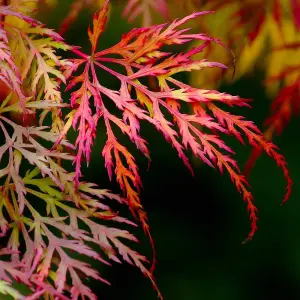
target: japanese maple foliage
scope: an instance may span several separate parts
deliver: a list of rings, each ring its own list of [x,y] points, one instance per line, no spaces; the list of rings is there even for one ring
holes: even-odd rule
[[[197,9],[206,10],[216,10],[218,18],[209,18],[194,24],[199,30],[222,38],[234,51],[236,55],[236,73],[235,80],[259,67],[265,74],[265,84],[267,92],[274,101],[271,108],[271,116],[266,118],[264,137],[268,140],[272,140],[274,132],[280,134],[293,115],[298,115],[299,91],[299,55],[300,35],[299,31],[300,17],[300,2],[296,0],[271,0],[267,1],[261,0],[226,0],[198,1],[184,1],[168,1],[168,10],[171,11],[173,6],[180,7],[174,12],[184,11],[179,4],[183,2],[187,12]],[[213,88],[217,87],[221,81],[232,82],[231,72],[222,72],[215,68],[204,76],[192,75],[190,80],[193,85],[201,87],[203,85]],[[229,65],[231,57],[217,47],[208,47],[204,51],[204,56],[213,59],[220,59]],[[262,149],[255,148],[246,166],[245,173],[249,173],[257,157],[262,153]],[[200,44],[196,40],[191,46],[196,47]]]
[[[249,100],[212,90],[195,88],[178,80],[173,76],[181,72],[199,71],[204,68],[226,68],[223,64],[202,59],[192,59],[210,45],[222,47],[223,43],[219,40],[200,33],[192,33],[181,27],[188,21],[210,13],[209,11],[197,12],[167,24],[133,29],[122,37],[119,43],[107,49],[97,51],[98,41],[106,26],[109,1],[105,1],[94,17],[88,33],[91,49],[89,53],[82,52],[78,46],[68,45],[59,34],[35,20],[33,12],[37,1],[14,0],[3,3],[0,7],[1,23],[0,40],[0,79],[11,91],[0,105],[0,126],[4,143],[0,147],[1,177],[0,198],[0,238],[8,237],[8,241],[0,251],[0,292],[11,295],[16,299],[37,299],[44,296],[53,299],[98,299],[87,285],[88,277],[108,283],[91,264],[80,259],[84,256],[105,264],[120,263],[121,259],[139,268],[151,281],[162,299],[153,277],[152,268],[146,268],[147,259],[129,247],[125,241],[137,241],[136,237],[126,230],[113,227],[117,222],[135,226],[132,222],[116,214],[110,209],[109,202],[114,201],[128,205],[134,217],[140,221],[153,246],[146,214],[141,204],[139,192],[142,185],[135,159],[128,149],[118,140],[116,131],[122,132],[150,160],[147,143],[140,134],[140,121],[146,121],[152,124],[176,150],[185,165],[193,171],[185,151],[189,149],[209,166],[227,171],[247,205],[251,221],[251,229],[247,240],[252,238],[257,228],[257,212],[246,178],[242,175],[234,158],[234,152],[222,139],[221,135],[232,135],[242,143],[247,140],[250,145],[264,149],[283,171],[288,183],[284,202],[288,199],[291,189],[291,182],[285,160],[274,144],[265,140],[257,127],[251,122],[220,108],[219,104],[229,107],[236,106],[249,106]],[[122,197],[83,180],[82,164],[89,161],[98,126],[103,126],[107,139],[102,152],[109,177],[115,177],[123,192]],[[165,46],[186,44],[193,41],[202,42],[199,46],[185,52],[174,54],[165,51]],[[120,88],[113,90],[104,85],[98,69],[119,80]],[[26,297],[10,285],[16,280],[23,282],[32,292]],[[65,60],[57,54],[57,50],[72,53],[75,58]],[[73,127],[76,133],[76,140],[74,145],[66,139]],[[26,126],[26,118],[35,115],[36,126]],[[11,113],[20,113],[23,121],[16,123],[11,117]],[[119,111],[119,117],[110,111],[112,107],[106,103],[114,104]],[[68,101],[63,101],[61,93],[65,83]],[[142,84],[151,78],[156,87]],[[101,220],[111,221],[111,226],[101,224]],[[66,166],[68,161],[73,162],[74,170]],[[186,106],[190,107],[191,114],[184,113]],[[51,125],[47,126],[47,118],[51,118]],[[87,278],[81,278],[82,271]]]

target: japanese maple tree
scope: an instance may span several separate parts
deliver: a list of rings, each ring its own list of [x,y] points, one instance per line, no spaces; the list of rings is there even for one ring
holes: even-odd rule
[[[87,284],[87,277],[109,283],[83,256],[108,265],[124,261],[137,267],[150,279],[160,298],[162,298],[153,276],[155,257],[150,268],[146,258],[128,246],[128,241],[137,241],[136,237],[127,230],[114,227],[119,223],[131,226],[137,226],[133,222],[116,214],[109,206],[111,200],[128,206],[137,223],[141,224],[153,245],[146,213],[141,203],[139,193],[142,185],[137,165],[133,156],[117,137],[117,131],[122,133],[150,160],[147,142],[140,134],[141,120],[153,125],[176,150],[183,163],[193,172],[185,150],[191,150],[194,155],[210,166],[229,173],[230,177],[246,204],[251,220],[251,228],[246,240],[251,239],[257,229],[257,211],[247,181],[234,158],[234,152],[222,139],[222,135],[231,135],[242,143],[246,141],[252,146],[263,149],[281,168],[287,181],[287,191],[283,201],[287,200],[291,191],[291,181],[285,160],[274,144],[266,140],[254,123],[234,114],[222,108],[236,106],[249,107],[249,100],[212,90],[194,87],[176,79],[176,73],[198,71],[206,68],[227,68],[223,64],[205,59],[193,59],[208,47],[227,47],[219,40],[201,33],[192,33],[182,26],[190,20],[207,15],[210,11],[196,12],[166,24],[134,29],[123,35],[117,44],[107,49],[98,50],[98,41],[106,26],[108,9],[111,4],[106,0],[94,16],[92,24],[88,29],[90,52],[86,53],[77,46],[69,45],[59,34],[40,23],[34,16],[38,1],[13,0],[1,2],[0,10],[1,20],[0,39],[0,75],[2,95],[6,94],[0,105],[0,126],[4,143],[0,145],[1,177],[0,196],[0,232],[2,241],[0,272],[0,293],[11,295],[15,299],[37,299],[41,297],[55,299],[98,299]],[[97,131],[100,126],[105,130],[107,138],[102,152],[109,178],[115,177],[122,191],[121,196],[100,188],[94,183],[85,181],[81,165],[89,163]],[[197,47],[178,53],[166,52],[167,46],[187,44],[194,41],[201,42]],[[119,82],[119,89],[111,89],[105,86],[98,70],[115,77]],[[30,289],[30,294],[25,296],[11,286],[13,280],[22,282]],[[74,144],[67,140],[71,131],[76,131],[76,140]],[[111,112],[111,103],[119,110],[118,116]],[[65,23],[64,29],[71,25],[73,19],[69,18]],[[150,79],[154,83],[149,86],[145,85]],[[137,3],[130,1],[129,8]],[[186,107],[190,108],[190,114],[186,113]]]

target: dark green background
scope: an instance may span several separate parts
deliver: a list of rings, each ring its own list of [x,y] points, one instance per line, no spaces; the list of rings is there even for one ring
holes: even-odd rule
[[[228,175],[221,176],[217,171],[196,162],[194,179],[168,143],[147,124],[143,124],[142,134],[149,143],[152,159],[151,167],[147,172],[147,161],[136,151],[144,187],[141,198],[148,214],[153,237],[155,242],[158,262],[155,274],[158,285],[166,300],[210,300],[229,299],[233,300],[262,299],[300,299],[300,251],[299,216],[300,206],[299,199],[300,161],[299,154],[300,146],[299,131],[300,119],[294,118],[282,135],[274,140],[288,161],[290,173],[294,182],[292,197],[286,205],[280,206],[285,190],[283,175],[274,162],[265,155],[258,160],[251,176],[250,181],[259,211],[259,229],[252,241],[242,246],[243,239],[247,236],[250,224],[247,212],[241,196],[236,190]],[[137,269],[124,264],[101,270],[103,276],[112,283],[111,288],[95,281],[92,284],[100,299],[116,299],[145,300],[156,299],[156,295],[147,279],[142,276]],[[266,96],[262,82],[262,76],[256,71],[252,76],[243,79],[230,86],[223,86],[219,90],[253,99],[253,109],[241,109],[236,112],[254,121],[261,128],[264,119],[268,116],[270,101]],[[86,173],[87,179],[97,182],[101,187],[119,191],[116,183],[109,183],[101,154],[105,136],[103,124],[99,124],[99,137],[93,150],[92,163]],[[111,17],[107,29],[100,42],[100,48],[105,48],[117,42],[123,33],[131,28],[120,16],[121,8],[115,8]],[[68,43],[81,45],[86,51],[89,47],[86,31],[89,13],[84,11],[77,22],[66,36]],[[244,148],[231,138],[225,139],[237,152],[236,159],[242,167],[251,151],[250,147]],[[51,27],[56,27],[67,11],[67,7],[61,7],[52,14],[42,16]],[[151,258],[150,244],[139,229],[132,229],[134,233],[140,237],[142,243],[136,247]],[[100,77],[100,81],[110,87],[114,87],[114,82]]]

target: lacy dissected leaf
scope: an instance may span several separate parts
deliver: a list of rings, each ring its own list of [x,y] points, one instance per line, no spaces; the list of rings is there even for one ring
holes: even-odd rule
[[[2,59],[1,88],[6,91],[9,87],[12,91],[0,105],[0,130],[3,144],[0,148],[0,160],[1,164],[0,177],[3,183],[0,188],[0,237],[8,236],[8,241],[0,254],[6,255],[5,259],[1,259],[0,278],[0,292],[12,295],[17,299],[24,299],[22,295],[10,287],[10,283],[17,280],[23,282],[33,293],[25,299],[36,299],[44,295],[62,299],[70,299],[64,295],[67,291],[73,300],[84,296],[94,300],[96,297],[86,285],[86,280],[81,278],[82,271],[86,276],[106,282],[90,264],[80,261],[85,256],[106,264],[111,260],[121,263],[120,257],[139,268],[151,279],[151,275],[142,263],[148,262],[145,257],[132,250],[118,239],[136,241],[135,237],[126,231],[98,224],[96,220],[102,219],[134,225],[132,222],[113,213],[109,206],[101,202],[106,198],[114,199],[121,203],[126,201],[106,190],[99,189],[93,183],[79,182],[76,187],[73,180],[74,175],[62,167],[63,163],[72,160],[74,156],[63,150],[75,147],[58,134],[64,125],[61,110],[69,106],[61,102],[60,86],[66,79],[59,69],[71,65],[70,61],[61,59],[56,53],[57,49],[64,50],[70,49],[58,34],[26,15],[32,11],[33,6],[27,1],[12,1],[9,7],[0,6],[0,13],[4,18],[4,26],[1,30],[1,53]],[[28,127],[22,123],[16,123],[11,117],[11,113],[23,113],[23,109],[29,115],[37,115],[40,125]],[[52,116],[52,127],[43,125],[46,115],[50,112]],[[107,258],[102,258],[99,253],[91,248],[91,244],[100,249]],[[81,221],[89,229],[83,230],[78,227]],[[53,146],[60,136],[60,142]],[[72,252],[77,252],[77,259]],[[29,169],[25,175],[24,170]]]
[[[74,175],[63,168],[59,162],[72,160],[73,156],[67,153],[50,149],[60,135],[50,131],[46,126],[38,127],[23,127],[0,115],[0,126],[6,142],[0,148],[0,159],[2,167],[6,160],[6,166],[0,170],[0,179],[5,178],[5,183],[0,190],[0,198],[1,236],[9,236],[5,254],[11,254],[11,261],[5,262],[1,260],[0,279],[9,282],[13,279],[20,280],[32,289],[32,299],[45,293],[65,299],[69,299],[63,295],[66,291],[70,293],[73,299],[85,296],[91,299],[97,298],[81,279],[81,272],[90,277],[107,282],[88,264],[83,262],[78,258],[74,258],[70,251],[90,257],[103,263],[108,264],[100,255],[86,244],[92,243],[98,246],[111,261],[119,262],[118,253],[126,261],[140,268],[145,275],[152,277],[143,264],[147,259],[127,247],[119,238],[137,241],[135,237],[126,231],[108,227],[98,224],[94,219],[102,219],[134,225],[133,223],[113,213],[107,204],[102,203],[102,199],[107,198],[114,199],[121,203],[126,201],[106,190],[98,189],[94,183],[80,182],[76,189],[73,179]],[[52,107],[61,108],[60,104],[42,101],[28,103],[32,109],[43,108],[48,109]],[[26,161],[35,168],[25,174],[20,173],[22,163]],[[41,212],[41,203],[37,208],[34,204],[33,198],[40,199],[44,204],[45,217]],[[68,142],[61,138],[60,146],[68,148],[75,148]],[[25,242],[25,252],[20,252],[20,241],[21,235]],[[88,232],[79,228],[80,221],[90,228]],[[42,145],[41,140],[49,143],[49,149]],[[55,289],[49,281],[54,281]],[[9,215],[9,219],[4,219],[5,215]],[[67,281],[70,274],[71,282]],[[7,107],[3,106],[2,111]]]
[[[76,144],[78,151],[75,159],[76,169],[75,181],[78,182],[81,175],[81,163],[84,156],[89,162],[91,149],[99,120],[103,120],[108,138],[102,152],[110,179],[114,171],[118,182],[125,193],[132,211],[142,222],[145,231],[149,232],[146,216],[139,201],[139,191],[141,184],[137,166],[132,155],[116,136],[112,126],[118,127],[121,132],[128,137],[145,156],[150,157],[146,142],[140,135],[140,121],[145,120],[153,125],[177,151],[180,157],[190,170],[192,168],[184,150],[191,149],[194,155],[200,158],[210,166],[219,168],[221,172],[225,169],[230,175],[237,188],[242,194],[250,214],[252,224],[248,239],[251,239],[257,227],[256,208],[253,203],[253,198],[248,189],[248,184],[244,176],[240,174],[238,166],[233,157],[233,152],[224,142],[218,134],[230,134],[242,142],[242,134],[254,147],[262,147],[277,163],[283,169],[288,182],[287,198],[290,192],[290,180],[284,157],[277,152],[276,146],[264,140],[262,134],[253,123],[219,108],[218,102],[229,106],[248,106],[247,100],[212,90],[198,89],[177,80],[172,76],[180,72],[199,70],[208,67],[226,68],[221,63],[210,62],[205,59],[193,60],[193,56],[212,43],[222,43],[203,34],[188,33],[188,29],[178,28],[187,21],[210,12],[195,13],[182,19],[173,21],[170,25],[158,25],[147,28],[135,29],[124,35],[119,43],[110,48],[94,53],[94,41],[98,39],[97,27],[103,28],[106,19],[103,13],[107,8],[107,1],[98,15],[94,16],[94,29],[89,29],[89,36],[92,43],[92,55],[88,56],[77,49],[72,50],[78,54],[79,58],[72,60],[73,65],[65,70],[66,79],[72,75],[67,90],[73,89],[70,100],[74,112],[68,115],[68,120],[62,135],[72,126],[79,132]],[[201,41],[202,45],[183,53],[173,55],[161,49],[164,45],[183,44],[194,40]],[[119,79],[120,85],[119,90],[112,90],[102,85],[97,73],[98,68]],[[122,115],[121,119],[109,110],[106,104],[107,98],[114,103]],[[155,88],[151,89],[143,84],[144,80],[150,78],[156,81]],[[113,64],[123,66],[124,73],[114,70]],[[185,106],[192,107],[192,114],[187,114],[182,111]]]
[[[13,52],[10,47],[8,36],[8,32],[7,27],[5,22],[0,29],[0,56],[1,60],[0,65],[0,80],[6,84],[9,88],[15,92],[20,100],[20,104],[24,106],[25,97],[24,93],[22,89],[22,81],[20,72],[18,67],[15,61],[15,57]],[[24,24],[28,24],[36,26],[38,22],[31,18],[14,9],[14,7],[4,6],[0,6],[0,15],[5,21],[9,20],[19,21],[24,27]]]
[[[132,250],[121,241],[125,239],[132,241],[137,241],[135,237],[127,231],[98,224],[94,219],[102,219],[134,225],[132,222],[113,213],[107,204],[102,203],[104,198],[111,198],[123,204],[124,200],[118,196],[111,193],[107,190],[101,190],[94,184],[84,182],[80,183],[76,190],[72,174],[56,165],[57,174],[61,182],[65,187],[64,191],[59,190],[56,183],[49,177],[42,178],[38,167],[28,172],[23,179],[24,188],[26,192],[24,203],[29,212],[26,216],[19,214],[17,210],[12,215],[9,206],[9,200],[5,198],[1,211],[6,210],[11,216],[7,232],[10,237],[4,254],[12,256],[11,262],[1,261],[0,279],[10,282],[11,278],[18,279],[30,287],[33,293],[32,297],[37,294],[42,295],[47,292],[54,296],[58,296],[64,299],[70,299],[64,296],[65,291],[70,293],[72,299],[77,299],[84,296],[90,299],[98,299],[86,285],[86,281],[81,278],[81,274],[107,283],[91,265],[82,261],[82,257],[85,256],[108,265],[110,260],[120,263],[119,257],[141,269],[145,275],[150,276],[143,263],[147,261],[145,257]],[[44,216],[40,213],[41,204],[37,209],[27,200],[33,197],[40,199],[48,214]],[[19,239],[22,234],[25,242],[25,253],[19,253]],[[103,254],[86,245],[94,243],[94,248],[99,247]],[[87,230],[79,229],[79,222],[85,223]],[[55,291],[51,285],[50,281],[54,281]],[[6,197],[2,190],[1,196]],[[13,206],[18,206],[15,201]],[[77,258],[73,254],[77,252]]]
[[[56,49],[67,49],[60,36],[53,31],[44,27],[38,22],[23,13],[31,12],[31,4],[27,7],[28,0],[19,3],[12,1],[11,6],[1,7],[0,10],[4,17],[4,33],[3,40],[6,44],[5,49],[10,58],[10,65],[15,74],[2,78],[1,89],[9,88],[13,91],[1,104],[0,124],[2,136],[5,142],[1,147],[0,159],[2,164],[7,166],[1,168],[1,178],[6,178],[3,187],[3,191],[7,197],[15,191],[17,195],[18,213],[22,215],[25,205],[25,199],[26,191],[20,169],[22,161],[38,167],[42,175],[51,178],[62,190],[64,187],[57,177],[54,170],[50,166],[53,159],[62,159],[71,160],[73,156],[48,149],[40,143],[40,139],[52,143],[50,148],[57,139],[57,133],[50,132],[46,126],[34,127],[27,127],[16,123],[9,118],[9,114],[21,114],[25,113],[21,120],[31,115],[36,115],[38,109],[43,108],[43,113],[39,114],[41,125],[46,112],[52,111],[53,116],[65,105],[61,104],[61,96],[59,90],[59,81],[64,83],[65,79],[58,69],[63,63],[55,53]],[[55,118],[51,129],[58,127]],[[61,146],[72,146],[63,140]]]
[[[62,42],[62,38],[52,30],[40,26],[20,28],[12,27],[9,31],[13,38],[10,43],[10,47],[14,53],[18,50],[22,49],[21,53],[17,56],[15,55],[15,61],[18,66],[22,66],[22,70],[21,77],[23,81],[26,79],[27,93],[37,96],[42,92],[44,97],[48,100],[59,100],[61,97],[58,88],[57,80],[66,81],[58,69],[65,61],[61,60],[55,53],[55,50],[60,49],[66,50],[69,48]]]
[[[2,39],[2,48],[10,58],[9,67],[6,67],[7,63],[3,62],[5,69],[4,76],[0,77],[1,81],[7,85],[12,91],[12,96],[9,102],[11,111],[7,110],[6,112],[24,114],[20,119],[34,119],[29,116],[34,116],[37,122],[35,109],[29,107],[28,102],[42,100],[62,103],[59,87],[61,82],[65,82],[65,78],[59,70],[63,65],[69,63],[56,54],[56,50],[67,50],[68,46],[64,43],[62,38],[52,30],[47,28],[42,24],[26,14],[32,14],[33,10],[36,6],[36,1],[12,1],[10,6],[1,6],[0,12],[4,17],[4,25]],[[59,119],[60,109],[53,106],[45,109],[38,117],[41,125],[47,113],[51,112],[53,122],[52,125],[52,130],[58,132],[62,126],[63,122]],[[28,107],[25,110],[25,101]],[[15,72],[9,72],[10,69]]]

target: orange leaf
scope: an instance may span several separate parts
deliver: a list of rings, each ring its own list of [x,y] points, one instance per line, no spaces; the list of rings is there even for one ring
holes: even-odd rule
[[[94,15],[93,22],[93,26],[92,30],[89,26],[88,30],[88,34],[92,47],[92,54],[94,54],[97,46],[98,40],[100,36],[104,30],[105,25],[107,21],[107,16],[109,0],[106,0],[102,7],[101,8],[98,14],[96,12]]]

